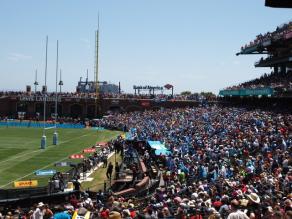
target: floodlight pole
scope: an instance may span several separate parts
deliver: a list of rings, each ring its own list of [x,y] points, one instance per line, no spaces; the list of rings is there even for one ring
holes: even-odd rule
[[[35,80],[34,84],[35,88],[35,95],[37,91],[38,80],[37,82],[37,68],[35,71]]]
[[[62,88],[61,88],[63,84],[62,77],[62,72],[60,68],[60,79],[59,84],[60,88],[59,93],[63,92],[62,91]]]
[[[57,42],[57,51],[56,68],[56,78],[55,87],[56,85],[55,90],[55,130],[53,136],[53,145],[57,145],[58,144],[58,140],[57,125],[57,115],[58,111],[57,113],[58,99],[57,101],[58,96],[57,91],[58,93],[58,39]]]
[[[95,116],[97,116],[98,112],[98,105],[97,105],[99,102],[99,86],[98,82],[99,66],[99,28],[99,12],[98,15],[98,28],[95,34],[95,70],[94,74],[95,86]]]
[[[41,141],[41,149],[45,149],[46,147],[46,128],[45,130],[46,126],[46,104],[47,88],[47,58],[48,42],[48,36],[46,36],[46,51],[45,60],[46,58],[45,63],[45,88],[43,92],[45,93],[43,93],[44,105],[44,111],[43,120],[44,118],[43,125],[43,135]]]

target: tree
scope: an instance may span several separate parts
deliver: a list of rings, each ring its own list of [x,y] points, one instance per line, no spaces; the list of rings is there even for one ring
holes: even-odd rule
[[[182,94],[180,95],[186,96],[191,95],[191,92],[189,91],[184,91],[180,93]]]
[[[207,98],[213,97],[217,96],[211,92],[201,92],[200,95]]]

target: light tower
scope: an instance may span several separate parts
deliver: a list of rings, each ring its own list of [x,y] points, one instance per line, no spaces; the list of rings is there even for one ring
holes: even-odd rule
[[[39,84],[37,80],[37,70],[36,68],[35,75],[35,80],[34,84],[35,88],[35,94],[37,90],[37,87]]]
[[[98,79],[99,61],[99,42],[99,14],[98,17],[98,28],[96,32],[95,33],[95,69],[94,73],[95,91],[96,91],[95,95],[95,114],[96,116],[98,111],[99,89]]]
[[[58,144],[58,140],[57,125],[57,118],[58,113],[57,109],[58,105],[58,39],[57,42],[57,52],[56,67],[56,71],[55,88],[55,130],[53,136],[53,145],[57,145]]]
[[[61,88],[62,89],[61,87],[64,85],[62,79],[62,72],[60,68],[60,79],[59,84],[58,84],[60,88],[59,92],[60,93],[62,92]]]

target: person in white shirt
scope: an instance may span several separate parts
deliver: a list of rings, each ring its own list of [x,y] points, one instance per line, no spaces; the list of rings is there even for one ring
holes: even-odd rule
[[[38,203],[37,207],[33,213],[32,215],[32,219],[43,219],[44,212],[44,208],[45,206],[43,202],[39,202],[41,203]]]
[[[228,215],[227,219],[249,219],[249,218],[245,213],[238,209],[239,203],[236,199],[235,199],[231,201],[231,208],[232,212]]]

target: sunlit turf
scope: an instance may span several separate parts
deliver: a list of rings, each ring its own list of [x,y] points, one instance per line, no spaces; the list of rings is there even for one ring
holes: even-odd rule
[[[66,171],[71,167],[54,167],[55,162],[68,161],[80,162],[80,160],[69,160],[69,156],[76,153],[81,153],[85,147],[87,148],[93,145],[97,142],[107,141],[115,137],[121,132],[104,130],[105,131],[99,131],[88,129],[58,129],[59,139],[59,144],[56,146],[52,145],[54,129],[50,129],[46,131],[47,141],[47,149],[40,149],[41,138],[43,130],[35,128],[10,128],[2,127],[0,130],[0,189],[7,188],[13,188],[13,182],[21,180],[35,179],[39,181],[39,185],[45,185],[48,181],[49,176],[35,176],[34,171],[42,169],[54,169],[57,171]]]

